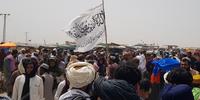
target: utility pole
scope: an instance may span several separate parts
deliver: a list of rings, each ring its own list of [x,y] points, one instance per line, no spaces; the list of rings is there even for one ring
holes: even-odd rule
[[[27,46],[28,42],[28,32],[25,32],[26,36],[25,41]]]
[[[7,41],[6,40],[6,17],[10,15],[11,14],[0,14],[0,16],[3,15],[4,16],[4,20],[3,33],[3,42]]]
[[[46,47],[46,40],[44,38],[44,44]]]

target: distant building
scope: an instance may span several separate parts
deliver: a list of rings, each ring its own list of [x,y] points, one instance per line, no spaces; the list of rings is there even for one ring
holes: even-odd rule
[[[154,44],[139,44],[141,43],[134,45],[133,47],[137,49],[141,49],[150,50],[158,49],[160,47]]]
[[[176,45],[166,45],[167,47],[167,49],[177,49],[179,47]]]
[[[76,43],[75,42],[65,41],[65,45],[76,45]]]

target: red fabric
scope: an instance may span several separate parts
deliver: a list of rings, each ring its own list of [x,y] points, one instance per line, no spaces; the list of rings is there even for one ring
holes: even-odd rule
[[[157,75],[151,74],[151,83],[154,84],[159,84],[160,82],[160,71]]]

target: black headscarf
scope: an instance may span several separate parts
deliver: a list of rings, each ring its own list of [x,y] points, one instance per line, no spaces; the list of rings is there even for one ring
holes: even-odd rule
[[[30,84],[30,78],[34,77],[36,74],[37,69],[36,69],[35,65],[31,73],[29,74],[27,73],[26,68],[29,64],[33,64],[34,65],[31,59],[27,58],[23,58],[25,59],[22,59],[22,63],[25,70],[25,74],[24,72],[25,78],[25,82],[23,88],[22,95],[21,96],[21,100],[30,100],[30,86],[29,88]]]

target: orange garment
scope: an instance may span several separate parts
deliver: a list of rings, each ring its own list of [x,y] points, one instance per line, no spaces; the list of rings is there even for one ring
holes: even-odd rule
[[[151,83],[154,84],[159,84],[160,82],[160,73],[159,71],[157,75],[154,75],[152,72],[151,77]]]

